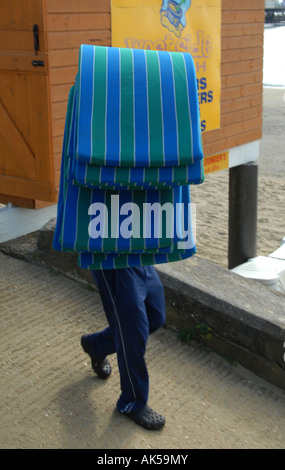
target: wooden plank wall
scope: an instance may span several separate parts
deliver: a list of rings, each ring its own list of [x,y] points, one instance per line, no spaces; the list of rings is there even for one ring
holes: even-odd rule
[[[263,43],[264,21],[264,0],[222,0],[221,81],[221,129],[214,131],[208,132],[203,135],[203,141],[205,156],[210,155],[250,142],[261,139],[262,133],[262,90],[263,68]]]
[[[86,44],[111,46],[111,21],[110,0],[45,0],[46,6],[46,26],[50,73],[50,92],[52,123],[53,145],[55,180],[56,187],[58,192],[59,184],[62,146],[68,95],[78,70],[78,60],[79,48],[81,44]]]
[[[205,157],[261,138],[262,134],[262,87],[263,53],[264,9],[264,0],[222,0],[222,42],[221,65],[222,84],[221,99],[221,129],[204,133],[203,138]],[[46,24],[49,59],[54,162],[56,186],[59,187],[59,181],[62,141],[68,93],[77,72],[78,52],[81,43],[111,46],[111,13],[110,0],[46,0]]]

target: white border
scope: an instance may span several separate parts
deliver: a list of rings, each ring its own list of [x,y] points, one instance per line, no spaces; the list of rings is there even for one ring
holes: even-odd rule
[[[229,168],[231,168],[251,162],[254,162],[258,160],[260,152],[260,140],[257,140],[228,150],[229,152]]]

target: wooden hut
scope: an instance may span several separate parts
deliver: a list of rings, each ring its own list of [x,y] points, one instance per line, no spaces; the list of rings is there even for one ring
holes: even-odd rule
[[[56,204],[58,195],[62,145],[68,93],[77,72],[79,47],[82,43],[111,46],[111,0],[1,0],[0,7],[0,204],[10,202],[17,206],[36,209],[48,204]],[[221,124],[219,129],[203,133],[203,144],[206,157],[227,152],[229,169],[258,158],[258,145],[262,135],[262,93],[263,59],[264,0],[222,0],[221,53]]]

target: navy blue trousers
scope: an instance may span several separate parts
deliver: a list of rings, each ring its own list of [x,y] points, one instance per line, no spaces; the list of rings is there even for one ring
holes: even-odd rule
[[[122,413],[126,413],[140,409],[147,403],[149,391],[149,377],[144,357],[149,334],[157,330],[165,322],[165,304],[163,287],[156,271],[153,266],[107,270],[95,270],[91,272],[98,287],[106,316],[109,326],[103,331],[89,336],[89,343],[94,353],[99,359],[103,359],[108,355],[116,353],[120,375],[121,393],[117,403],[118,410]]]

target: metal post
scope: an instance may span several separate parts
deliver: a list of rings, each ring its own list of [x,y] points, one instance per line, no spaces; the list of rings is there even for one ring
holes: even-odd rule
[[[229,174],[229,229],[228,252],[228,267],[231,269],[239,265],[256,256],[257,228],[257,199],[258,177],[258,165],[254,162],[242,165],[230,169]]]

